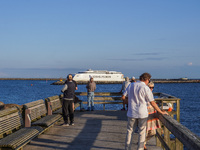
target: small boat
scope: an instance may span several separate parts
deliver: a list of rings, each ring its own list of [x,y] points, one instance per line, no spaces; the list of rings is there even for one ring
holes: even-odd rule
[[[89,80],[91,77],[95,80],[93,81],[108,82],[123,82],[124,80],[124,75],[120,72],[113,71],[101,70],[94,70],[88,69],[87,71],[83,71],[79,72],[78,73],[74,75],[73,80],[78,81],[89,81]]]

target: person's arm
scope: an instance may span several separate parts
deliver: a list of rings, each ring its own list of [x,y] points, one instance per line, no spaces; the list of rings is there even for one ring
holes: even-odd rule
[[[63,94],[65,90],[67,90],[68,87],[67,84],[65,84],[61,91]]]
[[[124,95],[122,95],[121,99],[124,100],[126,99],[126,96]]]
[[[123,101],[126,100],[126,97],[128,93],[127,92],[128,87],[124,92],[121,98]]]
[[[96,90],[96,83],[94,83],[95,87],[94,90]]]
[[[75,90],[79,90],[78,89],[76,81],[72,80],[74,82],[75,86]]]
[[[152,101],[150,102],[152,106],[153,106],[155,110],[158,110],[156,111],[162,114],[165,114],[170,115],[168,113],[164,111],[164,112],[160,110],[160,109],[155,102],[156,101]]]

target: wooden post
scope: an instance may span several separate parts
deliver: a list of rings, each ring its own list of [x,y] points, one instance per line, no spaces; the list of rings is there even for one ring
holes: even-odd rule
[[[25,127],[31,127],[31,120],[30,116],[31,110],[30,109],[26,109],[25,112]]]
[[[79,102],[80,108],[80,112],[82,108],[82,102]]]
[[[156,146],[161,147],[162,145],[158,137],[156,135]],[[155,131],[160,135],[162,135],[162,128],[160,128]]]
[[[175,139],[175,149],[178,150],[183,150],[183,145],[176,137]]]
[[[171,146],[169,146],[170,144],[170,133],[168,129],[164,126],[164,140],[169,147]]]
[[[177,113],[177,121],[180,122],[180,100],[177,100],[177,109],[176,107],[177,111],[176,109]]]
[[[51,102],[47,102],[48,107],[47,105],[48,112],[48,115],[52,115],[52,109]]]

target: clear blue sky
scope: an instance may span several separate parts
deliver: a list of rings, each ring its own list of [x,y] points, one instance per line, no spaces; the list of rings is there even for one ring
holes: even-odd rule
[[[126,76],[135,76],[137,79],[141,73],[146,72],[151,73],[153,78],[178,78],[182,77],[195,78],[200,78],[200,13],[200,0],[108,0],[36,0],[32,1],[22,0],[0,0],[0,77],[42,77],[65,77],[69,73],[74,73],[88,69],[99,70],[113,70],[122,72]]]

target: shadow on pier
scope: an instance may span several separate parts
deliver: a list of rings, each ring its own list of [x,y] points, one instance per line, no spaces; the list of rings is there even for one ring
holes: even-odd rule
[[[95,111],[91,112],[75,112],[75,125],[67,127],[60,126],[64,121],[57,122],[59,123],[55,125],[46,132],[33,140],[29,144],[24,147],[24,150],[34,150],[43,149],[48,150],[81,149],[87,150],[96,149],[102,150],[105,149],[109,150],[124,149],[125,145],[126,130],[127,120],[126,111]],[[159,150],[162,148],[156,146],[155,138],[148,142],[147,145],[149,150]],[[136,149],[137,138],[137,134],[135,132],[133,139],[133,144],[131,148]]]

